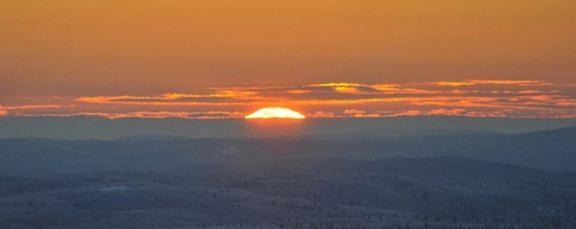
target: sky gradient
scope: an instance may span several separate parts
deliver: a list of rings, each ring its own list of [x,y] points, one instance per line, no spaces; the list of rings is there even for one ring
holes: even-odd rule
[[[300,111],[311,117],[381,117],[403,115],[457,115],[479,117],[576,117],[574,89],[576,70],[576,0],[512,0],[490,1],[454,0],[415,0],[397,1],[363,0],[272,1],[252,0],[181,1],[117,0],[84,1],[70,0],[0,0],[0,115],[96,115],[114,118],[136,117],[238,118],[262,106],[286,106]],[[340,85],[329,82],[347,82]]]

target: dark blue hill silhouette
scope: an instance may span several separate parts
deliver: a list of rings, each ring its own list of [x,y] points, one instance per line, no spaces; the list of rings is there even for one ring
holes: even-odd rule
[[[444,131],[396,135],[351,133],[346,137],[330,135],[256,138],[193,138],[173,136],[138,136],[109,140],[66,140],[31,138],[0,138],[0,228],[212,228],[413,228],[417,229],[470,228],[574,228],[576,224],[572,216],[576,214],[576,178],[574,150],[575,127],[557,130],[519,134],[469,133]]]
[[[568,170],[575,171],[576,157],[576,127],[522,134],[481,134],[477,133],[465,134],[449,134],[444,131],[437,135],[431,134],[402,137],[382,137],[362,138],[352,134],[347,138],[331,139],[325,136],[257,138],[192,138],[173,136],[138,136],[123,138],[116,140],[56,140],[36,138],[14,138],[0,139],[0,153],[5,163],[15,159],[20,162],[42,160],[52,161],[60,159],[76,159],[78,163],[85,161],[95,163],[100,159],[115,159],[115,163],[123,163],[130,164],[133,157],[147,159],[153,165],[154,157],[160,156],[166,160],[182,157],[191,157],[198,161],[214,161],[232,158],[236,160],[248,160],[271,159],[290,157],[325,157],[370,160],[389,158],[443,157],[448,156],[498,162],[551,170]]]

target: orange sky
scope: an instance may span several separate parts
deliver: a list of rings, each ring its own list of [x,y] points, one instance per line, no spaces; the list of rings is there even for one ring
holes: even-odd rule
[[[78,103],[77,98],[106,97],[123,95],[156,97],[165,93],[193,94],[214,92],[213,87],[279,86],[292,87],[328,82],[357,82],[368,85],[426,83],[445,81],[464,81],[468,79],[497,80],[534,80],[550,82],[557,86],[576,83],[576,0],[503,0],[499,1],[455,0],[412,0],[394,1],[372,0],[294,0],[288,1],[242,0],[187,1],[109,0],[89,1],[67,0],[0,0],[0,105],[4,107],[0,114],[16,112],[9,107],[46,105],[59,106],[70,104],[54,98],[67,98]],[[109,112],[111,108],[97,106],[90,102],[91,106],[71,109],[75,112]],[[318,106],[295,104],[311,110],[320,111]],[[141,112],[152,109],[148,107],[134,108],[128,110]],[[366,109],[375,112],[386,108],[375,106]],[[53,107],[48,113],[66,113]],[[251,106],[235,109],[243,112]],[[192,112],[187,107],[179,112]],[[411,110],[409,106],[397,110]]]

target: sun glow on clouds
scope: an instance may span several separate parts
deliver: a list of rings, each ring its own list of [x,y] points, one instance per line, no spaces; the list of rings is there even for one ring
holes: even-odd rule
[[[464,81],[446,81],[434,82],[435,85],[442,86],[446,86],[459,87],[464,86],[485,85],[518,85],[522,86],[535,85],[548,85],[550,84],[542,81],[532,80],[466,80]]]
[[[155,119],[168,119],[172,118],[189,119],[199,120],[222,119],[235,119],[243,117],[243,113],[239,112],[214,111],[198,112],[183,112],[161,111],[140,111],[138,112],[127,112],[123,113],[111,112],[89,112],[67,113],[56,113],[34,114],[33,115],[25,114],[19,115],[25,117],[63,117],[61,118],[70,117],[100,117],[110,119],[125,119],[132,118]]]
[[[0,104],[0,116],[56,116],[60,117],[79,116],[96,116],[108,118],[175,118],[198,119],[239,119],[253,115],[243,112],[250,108],[259,107],[266,107],[273,103],[288,107],[297,107],[305,109],[307,113],[301,115],[307,118],[374,118],[408,116],[428,116],[432,115],[445,116],[522,118],[576,118],[576,86],[568,84],[556,84],[544,81],[526,80],[477,80],[406,83],[387,83],[369,84],[340,82],[302,85],[239,87],[206,88],[189,92],[173,92],[142,96],[128,95],[75,96],[61,97],[16,97],[3,99],[4,104]]]

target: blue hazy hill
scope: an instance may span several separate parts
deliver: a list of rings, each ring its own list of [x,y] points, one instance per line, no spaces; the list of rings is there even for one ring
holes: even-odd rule
[[[238,120],[198,120],[176,119],[108,119],[96,117],[70,117],[66,118],[52,117],[6,117],[0,118],[0,137],[37,137],[63,139],[113,139],[138,135],[166,135],[192,137],[214,137],[218,138],[229,137],[239,138],[244,137],[319,135],[358,133],[387,136],[401,135],[410,135],[424,130],[443,131],[455,131],[519,133],[565,127],[576,126],[576,120],[572,119],[545,120],[539,119],[514,119],[480,118],[448,117],[434,116],[436,117],[405,117],[374,119],[308,119],[297,122],[279,123],[270,123],[261,125],[254,121]]]

